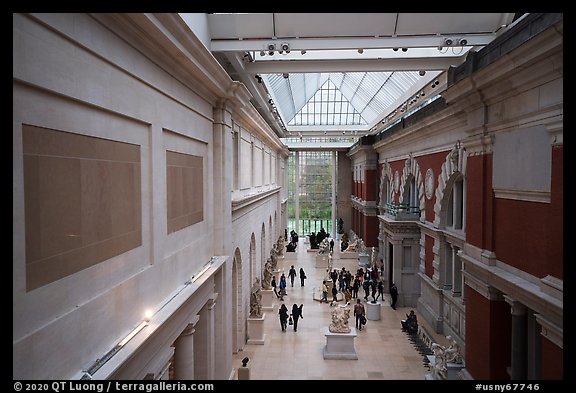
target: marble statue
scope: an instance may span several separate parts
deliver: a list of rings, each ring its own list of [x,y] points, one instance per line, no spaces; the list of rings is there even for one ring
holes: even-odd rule
[[[273,274],[273,270],[271,260],[271,258],[268,258],[267,262],[265,263],[263,273],[262,288],[266,290],[271,290],[272,288],[271,283]]]
[[[362,254],[367,254],[366,247],[364,242],[362,238],[358,238],[357,241],[357,248],[359,253]]]
[[[260,280],[256,277],[251,289],[250,306],[250,317],[255,318],[262,318],[262,297],[260,285]]]
[[[276,245],[275,243],[270,252],[270,259],[272,266],[272,270],[275,271],[277,270],[278,258],[279,254],[280,254],[279,250],[276,249]]]
[[[348,251],[353,252],[358,250],[358,244],[359,238],[356,237],[353,241],[350,242],[348,246],[345,250],[346,251]]]
[[[434,379],[439,380],[443,380],[447,379],[447,364],[445,354],[445,348],[441,345],[433,342],[431,348],[435,357],[435,361],[431,371]]]
[[[320,244],[319,246],[319,250],[318,254],[320,255],[324,255],[329,254],[329,250],[330,246],[328,238],[324,238]]]
[[[460,346],[450,335],[445,337],[451,342],[449,346],[444,350],[444,354],[446,363],[459,363],[459,364],[463,363],[463,359],[460,350]]]
[[[351,309],[348,302],[346,305],[339,305],[335,307],[332,311],[331,316],[332,320],[329,326],[329,331],[333,333],[350,333],[351,329],[349,325],[349,321]]]
[[[376,254],[375,247],[372,247],[371,252],[371,262],[370,264],[373,269],[377,269],[376,262]]]

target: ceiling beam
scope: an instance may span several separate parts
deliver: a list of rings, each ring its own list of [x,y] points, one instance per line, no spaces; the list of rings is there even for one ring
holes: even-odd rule
[[[491,33],[489,34],[462,34],[413,36],[399,37],[370,37],[348,38],[315,38],[267,39],[217,40],[211,40],[211,51],[216,52],[241,51],[268,51],[268,44],[276,44],[276,51],[280,49],[281,44],[286,43],[290,46],[290,50],[346,50],[369,49],[414,48],[436,48],[440,46],[446,47],[445,39],[450,38],[452,41],[452,46],[463,46],[458,44],[458,39],[467,39],[466,46],[484,46],[491,42],[497,35]]]
[[[250,74],[287,73],[358,72],[380,72],[433,70],[440,71],[446,70],[451,66],[457,66],[465,60],[464,56],[460,57],[444,58],[423,58],[375,59],[353,60],[304,60],[282,61],[258,61],[245,64],[245,71]]]

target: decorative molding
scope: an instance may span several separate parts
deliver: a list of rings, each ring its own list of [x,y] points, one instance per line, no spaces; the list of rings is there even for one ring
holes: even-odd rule
[[[240,209],[245,207],[258,201],[272,195],[272,194],[280,192],[281,188],[282,187],[276,186],[268,190],[249,195],[239,199],[232,200],[232,210],[233,212]]]
[[[496,198],[504,199],[519,200],[533,202],[546,203],[550,203],[550,191],[525,190],[494,188],[494,194]]]
[[[550,321],[540,314],[535,314],[536,319],[537,323],[541,325],[541,335],[545,337],[553,343],[563,349],[563,328]]]
[[[452,184],[452,180],[461,174],[465,178],[466,174],[467,160],[466,148],[457,145],[447,154],[444,162],[441,168],[441,172],[438,176],[437,181],[437,186],[435,192],[436,198],[434,206],[434,226],[440,228],[442,223],[441,222],[442,204],[447,184]],[[450,191],[452,188],[450,185]]]
[[[504,301],[504,297],[502,293],[497,289],[489,284],[481,280],[465,270],[463,270],[462,273],[465,279],[465,284],[487,299],[493,301]]]
[[[433,195],[435,184],[434,173],[432,169],[433,168],[428,168],[426,172],[425,179],[425,193],[427,200],[431,200]]]

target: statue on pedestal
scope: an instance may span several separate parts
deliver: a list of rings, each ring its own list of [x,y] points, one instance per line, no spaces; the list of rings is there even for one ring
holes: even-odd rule
[[[333,333],[350,333],[351,329],[348,322],[350,315],[351,310],[347,302],[344,306],[340,305],[336,306],[333,310],[331,314],[331,323],[329,326],[329,331]]]
[[[329,250],[330,246],[328,238],[324,238],[320,244],[319,246],[319,250],[318,254],[320,255],[324,255],[329,254]]]
[[[446,363],[456,363],[460,364],[463,363],[463,359],[460,351],[460,347],[458,343],[449,335],[445,337],[451,342],[451,343],[449,347],[445,348],[444,352]]]
[[[256,277],[251,288],[250,307],[250,317],[255,318],[262,318],[262,298],[260,280]]]
[[[433,343],[431,348],[435,356],[435,361],[431,371],[434,379],[439,380],[443,380],[447,379],[447,368],[445,355],[445,351],[444,347],[437,343]]]
[[[268,290],[272,289],[272,287],[271,283],[273,274],[273,270],[270,257],[267,261],[266,264],[265,262],[263,273],[262,288],[266,290]]]

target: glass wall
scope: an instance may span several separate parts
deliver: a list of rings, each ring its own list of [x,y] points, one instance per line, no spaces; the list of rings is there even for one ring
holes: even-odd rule
[[[333,160],[333,152],[307,151],[291,152],[288,161],[288,231],[294,230],[301,236],[305,236],[313,232],[318,232],[322,228],[333,236],[332,219],[333,171],[336,164]]]

